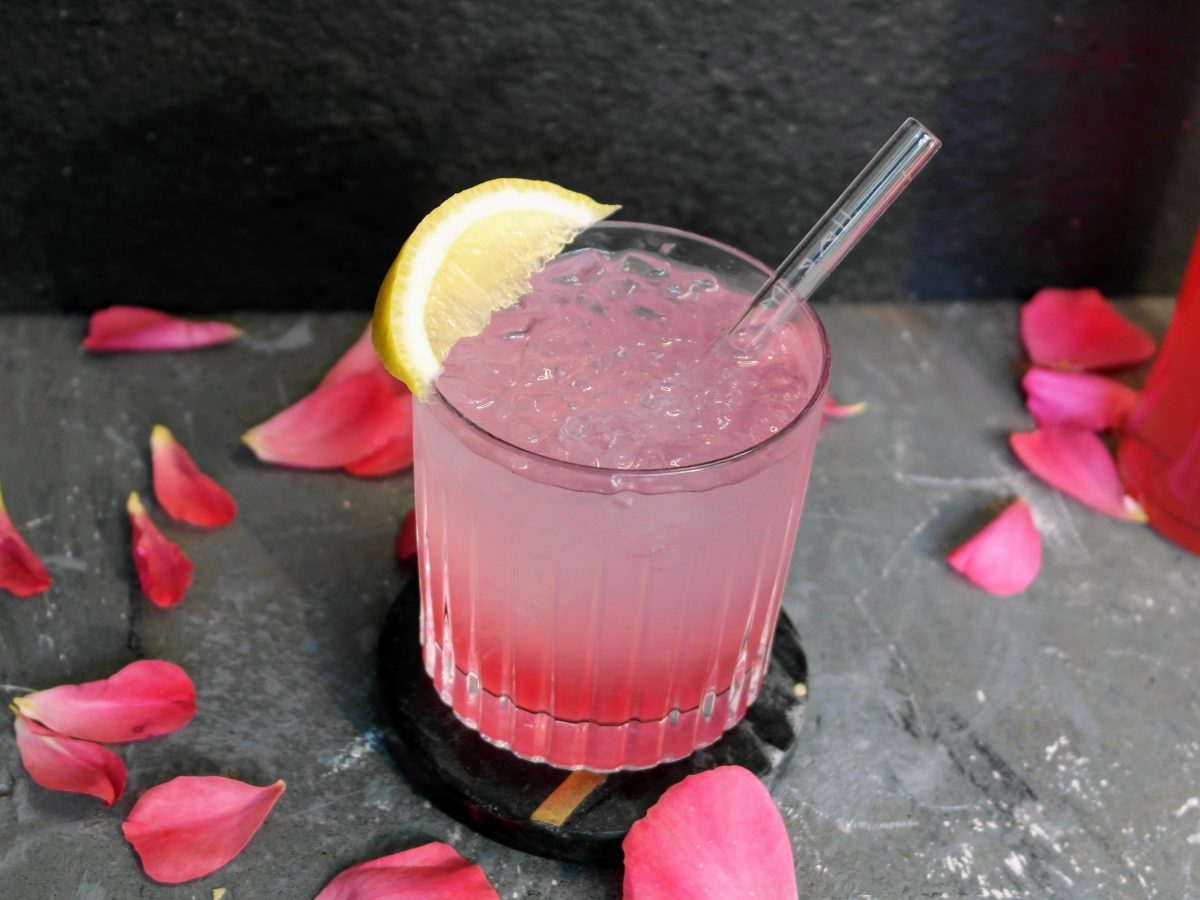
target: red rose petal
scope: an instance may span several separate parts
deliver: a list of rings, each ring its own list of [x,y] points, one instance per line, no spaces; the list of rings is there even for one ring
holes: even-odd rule
[[[1146,522],[1145,513],[1133,499],[1126,495],[1119,479],[1113,458],[1099,437],[1091,431],[1069,426],[1048,425],[1028,433],[1015,433],[1010,436],[1010,446],[1019,459],[1037,476],[1088,506],[1118,518],[1141,522]]]
[[[2,494],[0,494],[0,587],[18,597],[27,597],[47,590],[51,585],[51,579],[44,566],[17,530],[6,510]]]
[[[82,344],[88,350],[104,352],[127,351],[150,351],[196,349],[226,342],[242,335],[242,330],[228,323],[211,321],[199,322],[182,319],[160,311],[137,306],[114,306],[94,312],[90,319],[88,334]]]
[[[1022,308],[1020,324],[1022,338],[1029,356],[1035,365],[1053,368],[1079,370],[1102,369],[1139,363],[1153,356],[1156,346],[1151,336],[1125,318],[1094,288],[1077,289],[1045,288],[1036,293]]]
[[[826,419],[839,419],[859,416],[866,410],[868,405],[866,401],[861,401],[851,404],[840,404],[831,396],[826,395],[822,413]]]
[[[421,846],[352,866],[339,874],[317,895],[316,900],[460,900],[497,900],[497,894],[478,865],[471,864],[446,843],[432,842]]]
[[[1094,431],[1102,431],[1121,427],[1137,402],[1138,392],[1118,382],[1100,375],[1035,368],[1027,372],[1021,384],[1027,393],[1027,408],[1038,425],[1071,425]]]
[[[108,678],[76,685],[63,685],[25,695],[12,701],[20,713],[70,737],[106,743],[119,743],[142,740],[172,732],[186,725],[194,716],[196,705],[194,684],[184,670],[175,664],[159,660],[143,660],[131,663]]]
[[[395,552],[398,559],[404,563],[416,558],[418,552],[416,528],[416,510],[412,507],[404,518],[397,534]]]
[[[411,418],[411,410],[398,401],[388,382],[391,377],[372,371],[354,374],[324,386],[247,432],[242,438],[261,461],[303,468],[334,468],[349,465],[363,460],[389,441]]]
[[[402,412],[402,421],[400,426],[387,441],[370,454],[344,467],[347,472],[360,477],[372,477],[388,475],[405,470],[412,466],[414,457],[413,438],[412,398],[409,393],[395,397],[395,402]]]
[[[173,606],[181,602],[192,578],[194,566],[178,546],[164,537],[149,517],[137,493],[132,491],[127,502],[127,506],[132,532],[132,556],[143,593],[155,604],[164,608]]]
[[[206,528],[214,528],[226,525],[235,519],[237,512],[236,502],[219,484],[201,472],[188,452],[165,426],[155,424],[151,436],[153,482],[155,497],[164,510],[175,519]]]
[[[979,532],[947,556],[947,563],[966,578],[985,590],[996,595],[1011,595],[1023,591],[1036,579],[1041,567],[1042,541],[1033,519],[1030,507],[1024,500],[1018,499],[1008,506]]]
[[[61,735],[19,714],[15,722],[16,742],[23,765],[33,781],[41,786],[52,790],[85,794],[97,797],[108,807],[122,795],[126,781],[126,768],[121,759],[110,750],[102,745]]]
[[[204,876],[222,867],[239,854],[259,828],[285,789],[283,780],[264,787],[257,787],[233,779],[216,776],[181,776],[147,790],[137,801],[121,829],[140,858],[145,872],[150,878],[163,883],[177,884]]]
[[[781,816],[765,787],[749,770],[736,766],[724,766],[689,777],[668,789],[642,819],[634,823],[623,842],[625,863],[624,900],[682,900],[686,898],[757,898],[763,900],[798,897],[790,842]]]

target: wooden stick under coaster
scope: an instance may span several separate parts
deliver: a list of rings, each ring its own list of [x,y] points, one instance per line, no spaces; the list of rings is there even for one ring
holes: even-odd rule
[[[562,826],[583,801],[607,778],[606,774],[582,770],[573,772],[565,779],[554,790],[531,815],[531,821],[546,825]]]

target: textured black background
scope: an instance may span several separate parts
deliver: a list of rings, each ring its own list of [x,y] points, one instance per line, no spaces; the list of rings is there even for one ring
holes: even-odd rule
[[[730,241],[771,262],[779,260],[905,115],[917,115],[942,136],[946,147],[918,183],[829,283],[825,297],[931,297],[1020,295],[1046,283],[1095,283],[1113,293],[1175,291],[1200,213],[1200,4],[1013,0],[807,2],[402,0],[10,3],[0,8],[0,308],[88,308],[124,301],[184,310],[248,307],[367,307],[392,255],[423,213],[453,191],[501,174],[546,178],[625,206],[624,217],[680,226]]]

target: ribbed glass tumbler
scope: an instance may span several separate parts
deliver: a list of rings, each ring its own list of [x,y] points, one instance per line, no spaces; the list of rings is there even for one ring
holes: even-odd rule
[[[606,771],[644,768],[685,757],[736,724],[757,696],[766,669],[819,429],[829,367],[828,343],[816,314],[803,305],[794,324],[803,341],[811,397],[798,416],[770,438],[734,456],[680,469],[612,470],[552,460],[506,443],[476,426],[438,394],[430,404],[415,404],[416,491],[424,663],[438,691],[464,724],[523,758],[571,769]],[[771,272],[750,257],[718,243],[671,229],[613,223],[586,231],[583,241],[609,251],[635,248],[716,273],[725,282],[753,292]]]

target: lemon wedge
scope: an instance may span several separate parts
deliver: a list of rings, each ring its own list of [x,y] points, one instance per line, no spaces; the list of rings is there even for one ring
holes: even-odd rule
[[[405,382],[418,399],[427,400],[447,354],[459,339],[481,333],[494,311],[507,307],[530,290],[529,277],[553,257],[581,230],[619,210],[548,182],[510,178],[489,181],[452,196],[424,218],[405,243],[385,277],[378,294],[372,326],[373,343],[382,362],[393,375]]]

